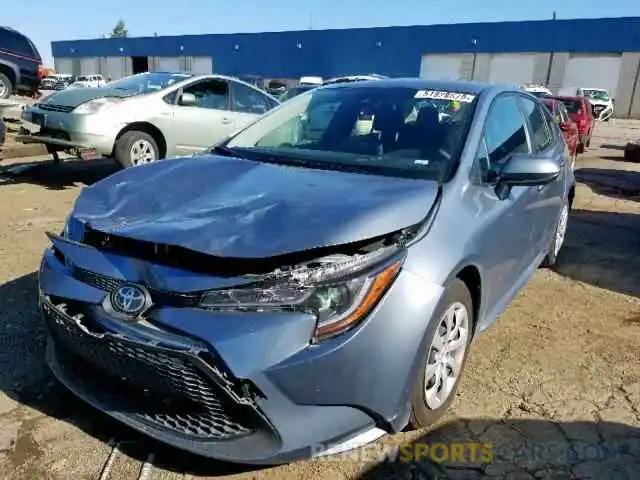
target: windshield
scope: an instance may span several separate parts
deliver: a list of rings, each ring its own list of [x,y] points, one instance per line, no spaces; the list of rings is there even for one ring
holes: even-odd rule
[[[312,86],[301,86],[293,87],[287,90],[279,99],[282,102],[286,101],[299,95],[307,91],[308,91],[318,87],[314,85]]]
[[[592,89],[583,89],[583,91],[584,95],[595,100],[605,101],[609,101],[609,96],[606,90]]]
[[[88,79],[88,77],[86,76],[79,76],[75,79],[78,81],[87,81]]]
[[[346,87],[314,89],[294,98],[231,138],[224,147],[240,156],[257,160],[327,169],[352,170],[360,172],[414,178],[426,178],[443,181],[457,164],[473,115],[476,96],[458,92],[444,92],[402,87],[375,87],[360,85]],[[457,98],[455,102],[446,98]]]
[[[115,81],[109,83],[109,89],[133,91],[137,93],[146,93],[163,89],[174,83],[190,78],[192,74],[167,73],[149,72],[128,77]]]
[[[569,114],[582,114],[582,105],[580,101],[576,100],[562,100],[562,101],[566,108]]]

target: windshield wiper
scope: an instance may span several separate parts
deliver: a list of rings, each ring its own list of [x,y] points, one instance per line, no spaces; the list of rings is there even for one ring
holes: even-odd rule
[[[225,146],[217,145],[210,148],[209,153],[214,153],[222,156],[239,158],[244,159],[249,159],[248,157],[239,153],[235,150]]]
[[[251,160],[260,162],[297,167],[321,170],[329,170],[355,173],[368,174],[373,173],[371,169],[352,164],[348,164],[323,160],[316,160],[307,158],[295,157],[276,153],[256,152],[257,158]]]

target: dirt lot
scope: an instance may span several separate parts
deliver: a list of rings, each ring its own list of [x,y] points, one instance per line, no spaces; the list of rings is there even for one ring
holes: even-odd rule
[[[616,121],[600,126],[591,150],[579,161],[577,199],[558,273],[540,270],[496,324],[475,342],[460,391],[448,418],[428,431],[410,432],[384,437],[363,452],[363,458],[303,462],[258,471],[204,460],[149,441],[90,409],[55,383],[43,364],[43,328],[35,311],[35,279],[46,230],[58,231],[80,188],[113,171],[111,164],[70,163],[58,169],[43,163],[3,162],[0,174],[0,479],[99,479],[103,480],[205,478],[335,479],[518,478],[640,478],[640,165],[623,163],[621,147],[628,137],[640,136],[640,122]],[[374,452],[412,442],[454,442],[493,442],[495,457],[492,463],[379,462]]]

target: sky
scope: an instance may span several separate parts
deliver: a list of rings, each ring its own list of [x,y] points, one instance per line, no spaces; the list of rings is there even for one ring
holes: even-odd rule
[[[233,33],[315,29],[408,25],[550,19],[555,9],[558,19],[639,16],[638,0],[612,0],[592,2],[587,0],[446,0],[435,2],[427,0],[234,0],[114,0],[98,1],[76,0],[4,0],[0,24],[12,27],[27,35],[37,46],[47,66],[53,66],[50,41],[98,38],[111,31],[120,18],[124,21],[130,36],[173,35],[212,33]]]

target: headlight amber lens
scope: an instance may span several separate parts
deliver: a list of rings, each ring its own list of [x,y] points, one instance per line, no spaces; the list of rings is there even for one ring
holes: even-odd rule
[[[350,282],[334,286],[324,287],[319,287],[309,299],[313,301],[322,302],[323,309],[318,309],[318,322],[315,333],[315,340],[325,339],[344,332],[358,324],[377,304],[397,276],[401,267],[401,262],[399,261],[388,266],[376,275],[354,280]]]
[[[402,265],[401,259],[374,273],[365,273],[347,280],[336,280],[330,283],[277,283],[271,286],[250,286],[241,288],[210,291],[203,298],[199,306],[206,308],[221,309],[245,309],[249,310],[290,309],[312,312],[317,316],[317,323],[314,335],[316,341],[337,335],[357,325],[375,306],[395,279]]]

